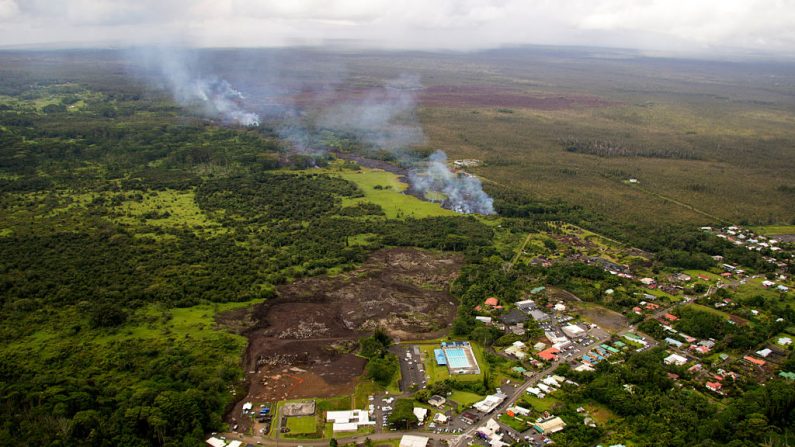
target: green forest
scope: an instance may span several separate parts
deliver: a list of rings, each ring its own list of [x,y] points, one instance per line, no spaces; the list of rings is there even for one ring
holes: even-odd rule
[[[191,115],[162,94],[130,82],[97,79],[88,74],[54,77],[46,73],[7,71],[0,78],[0,338],[0,445],[83,446],[201,446],[207,433],[224,430],[223,416],[243,390],[241,359],[247,340],[215,322],[217,312],[247,307],[276,296],[276,287],[299,278],[354,270],[377,248],[401,246],[461,252],[466,262],[450,289],[460,303],[451,335],[500,346],[515,340],[475,323],[473,308],[493,294],[509,305],[520,299],[529,286],[550,285],[577,292],[583,299],[617,309],[635,304],[627,295],[605,303],[602,291],[630,283],[579,261],[564,261],[545,269],[525,263],[505,267],[515,253],[507,244],[533,231],[551,231],[550,222],[570,222],[655,254],[649,266],[657,272],[667,269],[707,269],[716,266],[715,255],[765,274],[771,269],[763,254],[742,249],[701,231],[673,226],[653,232],[559,200],[542,200],[497,184],[486,184],[499,216],[435,215],[390,217],[379,204],[365,201],[369,188],[332,172],[355,173],[363,167],[329,153],[316,156],[296,155],[273,128],[228,127]],[[597,375],[560,371],[583,384],[569,395],[603,404],[622,417],[641,445],[750,446],[790,436],[795,422],[795,394],[791,385],[777,378],[720,404],[673,386],[660,365],[660,349],[630,356],[624,366],[601,365]],[[791,304],[776,309],[787,321],[753,328],[727,328],[712,315],[692,310],[680,310],[677,327],[698,336],[722,338],[729,348],[749,348],[795,321]],[[390,384],[398,370],[388,337],[379,333],[361,341],[361,355],[371,360],[365,374],[378,383]],[[561,434],[560,445],[594,445],[604,433],[579,427]],[[412,425],[409,403],[399,401],[391,425]],[[338,151],[372,154],[372,147],[340,137]],[[487,377],[467,390],[486,393],[491,384]],[[592,152],[592,142],[569,150]],[[648,323],[644,329],[652,335],[662,330]],[[529,334],[541,332],[529,324]]]

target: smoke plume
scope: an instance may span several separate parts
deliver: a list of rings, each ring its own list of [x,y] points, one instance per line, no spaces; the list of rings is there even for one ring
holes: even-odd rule
[[[447,157],[445,153],[437,150],[429,158],[427,164],[424,168],[414,169],[409,172],[410,187],[412,191],[423,196],[429,193],[440,193],[444,195],[443,206],[459,213],[472,214],[472,213],[488,215],[495,213],[493,203],[493,199],[484,192],[480,180],[473,176],[465,173],[455,173],[450,170],[447,164]]]
[[[187,84],[181,83],[172,83],[172,90],[175,94],[175,99],[184,106],[198,110],[204,115],[210,117],[217,117],[226,123],[247,126],[257,126],[261,123],[259,116],[255,113],[244,110],[243,106],[245,98],[241,92],[234,89],[226,80],[214,78],[205,78],[191,79]]]
[[[345,100],[325,110],[318,119],[319,126],[354,134],[365,143],[388,150],[402,149],[425,142],[425,137],[416,115],[417,103],[417,94],[422,87],[418,76],[402,75],[396,79],[388,81],[382,88],[375,88],[367,91],[361,100]]]
[[[260,115],[245,109],[245,96],[227,81],[214,75],[203,74],[187,51],[161,47],[159,48],[139,48],[134,51],[133,57],[140,61],[140,66],[146,69],[145,75],[150,78],[154,76],[159,85],[168,89],[174,98],[180,105],[209,118],[221,120],[225,124],[248,126],[258,126],[260,122]]]

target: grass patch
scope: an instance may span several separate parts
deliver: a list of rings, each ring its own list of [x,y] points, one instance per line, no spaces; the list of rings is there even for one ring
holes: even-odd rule
[[[315,416],[296,416],[287,418],[287,428],[289,428],[289,435],[314,434],[317,430],[317,420]]]
[[[411,217],[418,218],[442,216],[453,216],[458,214],[452,211],[442,208],[440,204],[424,201],[416,197],[403,193],[409,186],[401,181],[398,175],[379,169],[362,168],[357,171],[341,168],[340,163],[336,162],[326,168],[309,170],[300,172],[316,174],[320,173],[339,177],[357,184],[364,194],[363,198],[343,198],[342,204],[344,208],[363,202],[369,202],[381,206],[385,213],[387,218],[406,218]]]
[[[595,403],[591,403],[584,405],[584,407],[593,420],[599,425],[603,425],[607,423],[612,420],[616,420],[621,419],[607,407],[601,404]]]
[[[780,235],[791,234],[795,234],[795,225],[770,225],[766,226],[759,226],[751,227],[751,230],[759,234],[767,236]]]
[[[512,417],[506,414],[501,414],[498,418],[499,421],[515,430],[519,432],[526,430],[529,426],[527,423],[527,421],[520,417]]]
[[[151,191],[143,194],[143,200],[127,200],[113,208],[117,215],[112,219],[119,223],[132,226],[143,224],[160,228],[176,228],[187,227],[199,233],[212,235],[228,231],[221,224],[213,220],[201,210],[195,200],[195,191],[186,191],[166,190],[164,191]]]
[[[458,404],[458,412],[462,411],[477,402],[483,399],[483,396],[473,393],[465,391],[454,390],[449,398],[451,400]]]
[[[382,392],[384,388],[371,380],[363,379],[356,385],[353,398],[355,407],[359,409],[367,408],[370,402],[368,397],[371,395]]]
[[[728,319],[730,315],[726,313],[711,307],[695,303],[691,303],[686,305],[685,307],[701,311],[715,315],[720,317],[724,319]]]
[[[535,410],[540,412],[549,411],[553,409],[555,405],[560,403],[559,400],[547,394],[543,399],[538,397],[527,394],[520,399],[524,404],[531,406]]]

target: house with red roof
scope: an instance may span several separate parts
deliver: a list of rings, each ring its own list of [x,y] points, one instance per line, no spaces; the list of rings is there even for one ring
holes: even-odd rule
[[[747,355],[743,357],[743,359],[749,362],[758,366],[763,366],[767,363],[765,361],[751,356]]]
[[[665,318],[665,319],[671,322],[677,321],[679,318],[674,315],[670,314],[671,313],[667,313],[662,316]]]
[[[695,351],[703,355],[707,354],[710,352],[710,348],[706,346],[701,345],[695,346],[697,345],[692,345],[691,344],[690,349]]]
[[[554,347],[550,347],[538,353],[538,356],[544,360],[549,361],[555,361],[560,351],[558,348]]]
[[[710,390],[715,392],[719,392],[722,388],[722,384],[717,382],[707,382],[706,384],[706,388]]]

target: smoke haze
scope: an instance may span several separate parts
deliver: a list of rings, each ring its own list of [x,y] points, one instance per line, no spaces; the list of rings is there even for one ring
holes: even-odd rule
[[[318,126],[354,134],[363,142],[389,150],[395,150],[425,143],[425,137],[416,115],[417,103],[417,94],[422,88],[419,76],[403,74],[396,79],[388,81],[383,87],[369,90],[363,99],[356,101],[348,100],[332,106],[325,110],[318,119]]]
[[[428,193],[442,193],[445,197],[442,205],[456,212],[467,214],[480,214],[489,215],[495,213],[493,199],[484,192],[480,180],[474,176],[464,173],[455,173],[450,170],[447,164],[447,155],[442,151],[436,151],[429,157],[426,167],[419,169],[414,169],[409,172],[409,180],[412,191],[424,195]]]
[[[167,89],[176,101],[188,110],[228,125],[258,126],[264,121],[288,144],[293,153],[316,156],[324,155],[325,149],[318,142],[317,129],[327,130],[354,138],[368,147],[389,151],[402,165],[418,165],[422,167],[410,169],[408,177],[411,190],[423,198],[428,193],[444,194],[443,206],[460,213],[494,214],[493,203],[476,177],[452,172],[447,165],[447,155],[437,150],[426,160],[417,160],[410,148],[427,143],[417,114],[418,96],[423,88],[420,76],[412,74],[403,74],[380,85],[352,88],[333,76],[319,85],[308,85],[279,74],[279,61],[270,60],[263,66],[249,65],[243,59],[215,60],[213,52],[200,58],[197,53],[189,49],[159,47],[155,48],[138,48],[130,53],[134,73],[154,82],[155,86]],[[218,73],[226,73],[253,95],[249,99]]]
[[[212,74],[203,74],[195,60],[191,60],[190,54],[186,50],[159,47],[161,48],[138,48],[130,53],[134,66],[133,71],[138,75],[155,76],[157,81],[170,92],[175,101],[187,109],[206,117],[219,120],[225,124],[247,126],[259,126],[261,117],[256,113],[246,110],[245,105],[246,97],[227,81]],[[140,67],[144,69],[144,73],[139,72]]]

